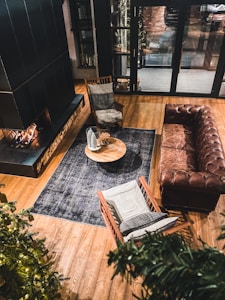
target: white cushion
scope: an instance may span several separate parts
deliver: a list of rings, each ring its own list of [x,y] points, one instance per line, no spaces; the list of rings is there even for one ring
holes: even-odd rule
[[[132,181],[122,184],[107,190],[103,191],[103,194],[106,200],[110,205],[111,206],[113,206],[119,218],[120,223],[126,220],[144,213],[146,213],[150,212],[150,210],[140,189],[136,181],[137,180],[132,180]]]
[[[100,124],[109,123],[114,123],[122,120],[122,114],[121,112],[116,110],[117,109],[108,109],[104,110],[96,110],[96,114],[98,121]]]
[[[151,211],[151,212],[146,213],[133,217],[122,222],[119,226],[122,235],[128,235],[129,233],[139,229],[145,228],[161,220],[167,216],[167,213]]]
[[[93,94],[100,94],[113,93],[112,83],[107,83],[105,84],[89,84],[88,86],[90,90],[90,93]]]
[[[114,108],[114,95],[112,87],[112,83],[109,83],[105,84],[98,84],[88,85],[90,92],[90,98],[92,105],[93,106],[95,110],[101,110],[110,109]]]
[[[139,240],[146,234],[146,232],[152,233],[159,232],[163,231],[170,228],[174,226],[178,218],[179,217],[167,217],[169,218],[165,218],[149,226],[132,232],[125,236],[124,237],[124,242],[126,242],[130,240],[130,239]]]

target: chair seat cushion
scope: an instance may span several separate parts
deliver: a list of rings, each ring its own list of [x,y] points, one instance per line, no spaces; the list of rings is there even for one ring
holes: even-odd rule
[[[141,240],[146,233],[154,233],[163,231],[168,229],[174,226],[175,225],[178,218],[179,217],[167,217],[169,218],[165,218],[149,226],[132,232],[125,236],[124,237],[124,242],[126,242],[130,240],[130,239],[134,239],[136,241]]]
[[[195,153],[191,152],[193,151],[188,151],[179,149],[175,149],[164,147],[161,148],[160,165],[160,173],[164,170],[176,170],[193,171],[197,171],[197,163]]]
[[[166,217],[167,215],[167,213],[159,212],[153,212],[149,211],[151,212],[141,214],[137,216],[130,218],[122,222],[119,227],[122,234],[123,235],[127,235],[131,232],[136,230],[144,228],[153,224]]]
[[[97,110],[96,113],[97,118],[99,123],[102,124],[109,123],[113,123],[121,121],[123,117],[121,112],[116,110],[117,109],[108,109],[106,110]]]
[[[192,127],[181,124],[169,124],[165,123],[163,126],[162,139],[161,143],[161,147],[174,148],[182,150],[192,151],[195,152],[195,147],[193,133]]]

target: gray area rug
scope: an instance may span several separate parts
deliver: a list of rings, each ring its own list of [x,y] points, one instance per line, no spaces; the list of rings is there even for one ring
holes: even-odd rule
[[[108,163],[97,163],[88,159],[84,152],[86,141],[85,128],[83,128],[79,134],[75,141],[66,154],[32,208],[32,212],[66,219],[78,222],[104,226],[104,222],[99,209],[99,201],[96,194],[97,190],[102,190],[110,188],[114,186],[138,178],[141,174],[148,180],[150,172],[151,159],[154,146],[155,134],[155,130],[146,130],[129,128],[119,129],[110,134],[124,141],[127,147],[127,151],[124,157],[116,162]]]

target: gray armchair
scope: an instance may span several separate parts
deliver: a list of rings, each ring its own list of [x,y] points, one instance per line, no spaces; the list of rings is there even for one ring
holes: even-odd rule
[[[87,90],[90,102],[91,112],[93,116],[97,126],[102,127],[109,127],[118,125],[122,128],[123,118],[123,105],[119,103],[114,100],[114,94],[113,89],[112,76],[104,76],[106,77],[101,77],[89,79],[85,79],[85,83]]]

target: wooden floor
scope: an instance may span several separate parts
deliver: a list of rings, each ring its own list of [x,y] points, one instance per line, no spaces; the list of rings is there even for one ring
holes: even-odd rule
[[[132,292],[138,293],[140,285],[138,281],[131,286],[128,285],[117,276],[113,281],[111,278],[113,271],[112,267],[107,267],[107,253],[116,246],[110,234],[106,228],[72,222],[65,220],[39,215],[35,215],[35,219],[32,230],[39,233],[39,237],[46,237],[46,244],[48,248],[53,254],[55,258],[55,266],[57,271],[70,278],[64,282],[63,295],[63,299],[78,300],[125,300],[136,299],[132,296]],[[158,96],[128,95],[116,96],[118,101],[124,104],[124,110],[125,114],[124,127],[132,127],[150,129],[156,129],[157,136],[152,166],[150,181],[150,187],[159,203],[160,199],[159,187],[157,181],[157,172],[159,157],[159,144],[165,103],[181,103],[204,104],[211,106],[216,118],[217,124],[223,144],[225,150],[225,100],[221,99],[189,98]],[[85,93],[85,100],[87,104],[83,109],[82,113],[79,118],[79,126],[75,123],[58,148],[53,158],[44,173],[38,178],[30,178],[10,175],[0,174],[0,182],[6,185],[2,190],[7,196],[9,201],[16,200],[18,209],[31,207],[39,195],[63,157],[89,115],[89,108],[86,93],[82,84],[75,85],[76,93]],[[213,246],[222,247],[216,240],[219,230],[220,225],[223,220],[220,214],[225,208],[225,197],[221,196],[216,209],[208,215],[196,213],[191,213],[190,217],[194,222],[193,226],[195,237],[200,236],[204,241]]]

